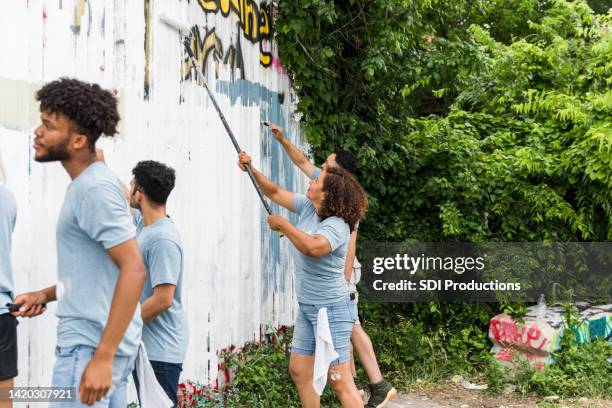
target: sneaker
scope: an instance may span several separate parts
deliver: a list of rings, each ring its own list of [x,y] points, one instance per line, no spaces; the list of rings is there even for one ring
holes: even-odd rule
[[[376,384],[371,384],[368,386],[370,390],[371,394],[367,404],[365,408],[383,408],[387,402],[394,399],[397,395],[397,390],[387,381],[383,379],[380,383]]]

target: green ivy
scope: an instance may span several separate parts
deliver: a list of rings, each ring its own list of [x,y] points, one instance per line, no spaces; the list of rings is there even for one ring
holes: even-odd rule
[[[412,239],[423,241],[583,241],[612,239],[611,177],[612,173],[611,70],[609,61],[612,56],[609,16],[596,15],[585,2],[523,0],[519,1],[338,1],[308,0],[301,2],[280,2],[276,28],[280,54],[292,77],[300,98],[299,109],[304,115],[303,128],[319,161],[336,146],[356,150],[362,167],[359,178],[371,197],[371,209],[361,229],[362,238],[381,241],[400,241]],[[528,22],[517,18],[516,9],[530,10]]]

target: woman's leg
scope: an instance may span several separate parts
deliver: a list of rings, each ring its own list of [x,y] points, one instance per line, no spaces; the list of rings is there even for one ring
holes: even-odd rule
[[[346,362],[335,366],[330,366],[328,374],[328,382],[339,399],[343,407],[346,408],[363,407],[363,401],[354,383],[350,368],[350,362]]]
[[[355,310],[349,299],[345,301],[328,306],[328,318],[330,330],[335,350],[338,354],[338,359],[331,363],[328,373],[328,382],[340,400],[343,407],[363,407],[363,401],[355,385],[351,371],[350,344],[350,339],[356,319]]]
[[[293,335],[289,367],[289,371],[293,381],[297,387],[302,406],[305,408],[319,408],[320,404],[320,397],[316,392],[313,385],[313,380],[315,345],[314,328],[312,322],[316,320],[317,308],[311,305],[305,305],[300,303],[296,318]]]
[[[293,381],[297,387],[302,407],[307,408],[319,408],[320,404],[320,398],[313,386],[314,356],[308,356],[295,353],[291,353],[289,368],[290,373]]]

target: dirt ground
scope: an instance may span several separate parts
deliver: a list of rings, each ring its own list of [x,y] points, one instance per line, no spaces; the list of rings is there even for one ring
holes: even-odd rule
[[[396,400],[387,404],[386,408],[520,408],[543,407],[550,408],[554,407],[606,408],[612,408],[612,400],[589,399],[585,398],[566,400],[557,399],[547,404],[543,397],[535,396],[521,396],[515,393],[493,396],[481,391],[472,391],[455,384],[447,384],[445,385],[438,385],[426,388],[414,387],[410,390],[399,395]]]

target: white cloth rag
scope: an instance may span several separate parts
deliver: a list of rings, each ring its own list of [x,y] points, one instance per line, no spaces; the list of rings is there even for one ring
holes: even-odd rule
[[[135,365],[135,368],[139,383],[139,399],[141,408],[166,408],[173,407],[174,405],[156,379],[155,374],[149,360],[143,343],[141,343],[139,347]]]
[[[318,395],[322,394],[327,382],[327,376],[329,368],[331,362],[335,360],[339,357],[338,353],[334,350],[333,342],[329,326],[327,308],[323,308],[319,309],[317,317],[317,329],[315,335],[316,342],[315,349],[315,355],[313,375],[313,385]]]

